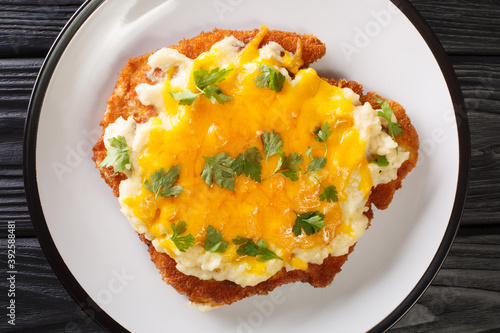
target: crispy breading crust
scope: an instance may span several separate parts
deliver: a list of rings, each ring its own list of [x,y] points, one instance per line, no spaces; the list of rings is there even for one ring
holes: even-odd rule
[[[187,296],[191,302],[211,306],[229,304],[250,296],[266,294],[281,285],[294,282],[306,282],[315,287],[324,287],[330,284],[356,245],[351,246],[348,253],[339,257],[328,256],[321,265],[311,263],[306,271],[298,270],[288,271],[284,268],[271,278],[254,286],[242,287],[231,281],[202,280],[196,277],[186,275],[177,270],[175,260],[166,254],[157,252],[150,242],[141,234],[140,239],[147,245],[151,258],[161,273],[163,280],[173,286],[178,292]],[[157,115],[153,107],[141,105],[134,88],[141,83],[155,84],[155,76],[149,77],[145,74],[151,70],[146,61],[152,53],[129,59],[122,71],[113,93],[108,102],[108,107],[100,124],[103,128],[103,133],[93,149],[96,166],[106,157],[106,150],[104,146],[103,138],[106,127],[120,117],[126,119],[130,116],[134,117],[135,121],[141,123]],[[387,184],[381,184],[372,190],[367,204],[368,210],[365,214],[371,222],[373,216],[372,203],[379,209],[386,209],[392,200],[395,191],[400,188],[402,181],[417,163],[419,142],[417,134],[402,106],[393,101],[389,101],[396,117],[403,130],[403,135],[396,137],[399,146],[410,152],[410,157],[398,170],[398,178]],[[183,40],[171,47],[193,59],[203,52],[208,51],[213,44],[231,35],[247,44],[260,30],[240,31],[214,29],[210,32],[204,32],[193,38]],[[299,38],[303,46],[304,68],[322,57],[326,50],[325,45],[314,36],[280,31],[270,31],[262,41],[261,46],[271,41],[277,42],[290,52],[296,52]],[[363,86],[353,81],[329,79],[329,84],[350,88],[359,95],[362,103],[368,102],[375,108],[379,108],[373,97],[384,98],[371,92],[363,96]],[[115,196],[119,196],[119,183],[126,178],[122,173],[114,173],[113,167],[99,168],[102,177],[112,189]]]
[[[141,239],[148,245],[148,250],[154,263],[162,275],[163,280],[173,286],[180,294],[184,294],[188,296],[190,301],[194,303],[213,306],[218,306],[232,303],[247,297],[255,295],[265,295],[280,285],[296,282],[305,282],[310,284],[315,287],[324,287],[330,284],[336,274],[341,271],[341,267],[347,259],[348,255],[354,249],[354,245],[350,247],[348,254],[336,257],[331,256],[327,257],[321,265],[315,264],[310,264],[307,271],[298,270],[286,271],[285,267],[269,279],[254,286],[243,287],[231,281],[202,280],[194,276],[190,276],[182,273],[177,270],[175,260],[166,254],[157,252],[152,244],[141,235]]]

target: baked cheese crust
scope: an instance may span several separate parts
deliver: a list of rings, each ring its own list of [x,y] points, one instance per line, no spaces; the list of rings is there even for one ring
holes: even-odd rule
[[[192,303],[212,307],[229,304],[250,296],[266,294],[281,285],[294,282],[304,282],[316,287],[325,287],[331,283],[356,245],[351,246],[347,254],[339,256],[330,255],[320,264],[309,264],[306,270],[288,270],[284,268],[270,278],[253,286],[243,287],[232,281],[205,280],[180,272],[176,267],[176,262],[168,254],[158,252],[149,240],[140,234],[140,238],[147,246],[152,260],[159,270],[164,281],[173,286],[178,292],[187,296]],[[125,120],[132,116],[136,123],[144,123],[159,114],[153,106],[145,106],[140,101],[135,88],[142,83],[156,84],[160,77],[159,69],[152,71],[147,59],[154,53],[150,53],[134,58],[130,58],[121,72],[113,93],[108,102],[104,116],[100,124],[103,128],[103,133],[93,148],[93,159],[100,171],[102,177],[111,188],[115,196],[119,197],[119,184],[127,178],[122,172],[114,172],[113,167],[98,167],[106,156],[107,152],[104,142],[104,134],[107,127],[121,117]],[[403,131],[402,135],[396,137],[397,144],[409,153],[409,158],[398,169],[396,179],[384,184],[380,184],[372,189],[367,204],[367,211],[363,214],[371,221],[373,217],[372,204],[379,209],[387,209],[396,190],[400,188],[403,180],[417,163],[419,143],[417,133],[403,107],[398,103],[388,100]],[[287,52],[296,53],[298,45],[302,44],[303,69],[322,57],[326,51],[325,45],[314,36],[280,31],[270,31],[261,42],[260,46],[273,42],[280,44]],[[170,47],[192,59],[209,50],[213,45],[230,35],[247,44],[258,34],[259,30],[241,31],[216,29],[210,32],[203,32],[194,38],[182,40],[176,45]],[[364,94],[362,85],[353,81],[327,79],[330,84],[343,88],[349,88],[359,95],[361,103],[369,102],[375,110],[379,105],[374,98],[387,99],[372,92]]]

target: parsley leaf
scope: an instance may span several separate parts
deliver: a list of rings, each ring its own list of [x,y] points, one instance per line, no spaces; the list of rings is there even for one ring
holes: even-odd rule
[[[372,161],[374,163],[380,167],[388,166],[390,164],[385,156],[378,155],[376,160]]]
[[[186,91],[173,93],[175,92],[169,92],[169,93],[174,99],[175,100],[179,100],[179,105],[191,105],[194,101],[201,93],[196,94],[191,91],[192,90],[188,90]]]
[[[240,255],[257,256],[258,250],[258,246],[254,243],[252,239],[243,237],[241,236],[237,236],[234,240],[233,238],[233,243],[238,246],[236,253]]]
[[[236,173],[239,177],[243,173],[248,177],[257,182],[261,183],[261,167],[262,167],[260,162],[263,158],[257,147],[253,147],[247,149],[245,153],[240,153],[236,158],[231,164],[230,166]]]
[[[322,201],[333,202],[338,202],[338,197],[337,195],[338,193],[335,186],[333,185],[329,185],[325,187],[322,184],[323,192],[319,195],[319,199]]]
[[[394,139],[392,140],[396,141],[395,136],[403,135],[402,134],[402,130],[401,125],[395,122],[392,122],[393,111],[391,107],[387,101],[383,101],[377,97],[375,96],[375,100],[380,106],[382,110],[378,112],[378,116],[379,116],[387,120],[388,124],[388,129],[389,135]]]
[[[152,174],[150,174],[150,180],[145,179],[144,183],[144,187],[155,194],[155,199],[160,195],[163,197],[167,197],[179,195],[185,190],[179,185],[173,186],[174,183],[177,182],[180,172],[181,167],[178,165],[170,168],[168,172],[167,172],[162,168],[156,171]]]
[[[312,152],[312,149],[316,147],[323,146],[321,145],[317,146],[308,146],[308,149],[304,155],[307,157],[311,157],[310,156]]]
[[[270,175],[263,180],[265,180],[277,174],[279,174],[290,179],[292,181],[297,181],[298,177],[297,172],[302,169],[297,165],[303,163],[303,156],[294,152],[288,156],[283,152],[279,152],[280,159],[276,168],[274,172]]]
[[[261,137],[261,140],[263,144],[266,155],[266,163],[268,159],[268,158],[278,153],[282,150],[283,146],[283,141],[280,134],[275,134],[274,129],[270,131],[272,132],[264,132]]]
[[[171,227],[173,232],[172,236],[170,238],[175,245],[181,252],[185,252],[186,250],[194,245],[195,238],[190,234],[183,236],[179,236],[187,230],[187,225],[185,221],[180,221],[176,224],[171,222]]]
[[[281,257],[277,256],[274,252],[267,248],[267,243],[263,240],[259,239],[256,244],[252,239],[239,236],[233,240],[234,244],[239,246],[236,252],[240,255],[246,255],[254,257],[257,257],[257,261],[261,262],[265,262],[274,259],[283,260]]]
[[[316,141],[326,143],[327,140],[332,134],[331,128],[327,121],[320,127],[316,126],[314,130],[315,137]]]
[[[337,195],[338,193],[335,186],[333,185],[329,185],[325,187],[323,186],[323,191],[320,195],[319,197],[321,201],[334,202],[338,202],[338,197]]]
[[[235,171],[230,167],[233,161],[233,159],[226,152],[222,152],[214,156],[210,157],[201,156],[205,159],[205,165],[201,175],[201,178],[205,181],[207,185],[212,186],[214,179],[216,184],[222,188],[228,189],[234,192],[235,188],[235,177],[234,179]]]
[[[264,88],[268,87],[272,90],[279,93],[282,89],[286,78],[281,72],[277,71],[272,67],[268,65],[262,64],[257,67],[257,71],[262,72],[263,73],[255,77],[254,82],[256,82],[256,86],[259,88]]]
[[[175,99],[179,101],[179,105],[191,105],[199,95],[203,94],[210,99],[213,104],[217,101],[221,104],[223,104],[233,99],[233,97],[225,95],[222,90],[222,89],[213,85],[226,79],[226,78],[233,69],[225,69],[219,70],[219,68],[214,68],[209,72],[203,69],[194,71],[193,76],[194,82],[196,87],[199,91],[199,93],[195,93],[190,90],[175,93],[171,92],[168,93]]]
[[[333,202],[338,202],[338,193],[335,186],[333,185],[329,185],[325,187],[315,175],[315,180],[319,183],[323,190],[323,191],[319,196],[320,201],[325,201],[325,199],[328,203]]]
[[[228,245],[228,241],[222,241],[222,233],[213,227],[209,225],[207,229],[206,235],[206,239],[204,243],[204,249],[211,252],[215,252],[222,253],[226,251]]]
[[[302,228],[308,236],[316,233],[322,229],[326,224],[324,220],[325,215],[318,211],[308,212],[301,214],[296,213],[296,218],[295,223],[292,229],[296,237],[302,234]]]
[[[322,169],[326,166],[327,161],[326,157],[328,148],[326,141],[332,134],[331,128],[327,121],[320,127],[316,126],[313,132],[315,136],[316,141],[324,143],[323,145],[310,146],[304,155],[310,158],[313,148],[323,146],[325,149],[324,157],[313,157],[304,175],[312,171],[318,171]]]
[[[304,173],[306,174],[312,171],[318,171],[324,168],[326,164],[327,160],[325,157],[313,157],[313,158],[308,166],[307,171]]]
[[[207,87],[215,84],[225,80],[228,75],[233,71],[233,68],[229,69],[225,69],[219,70],[219,68],[214,68],[209,72],[206,70],[201,69],[194,72],[193,76],[196,87],[202,91]]]
[[[210,85],[203,89],[203,94],[204,92],[205,96],[211,100],[212,104],[215,104],[216,101],[221,104],[223,104],[233,99],[233,97],[228,96],[223,93],[221,88],[215,86]]]
[[[258,255],[257,261],[262,262],[266,262],[266,261],[274,259],[283,260],[281,257],[277,256],[274,252],[267,248],[267,243],[263,240],[259,239],[257,242],[258,250],[257,257]]]
[[[121,172],[125,169],[131,170],[131,164],[129,160],[129,153],[128,155],[129,148],[126,141],[125,136],[119,136],[108,139],[108,141],[112,148],[108,149],[106,158],[99,164],[99,167],[105,167],[114,166],[114,172]]]

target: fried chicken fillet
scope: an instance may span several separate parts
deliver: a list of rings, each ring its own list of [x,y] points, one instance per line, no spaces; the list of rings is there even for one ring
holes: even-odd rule
[[[146,244],[152,260],[161,273],[163,280],[174,287],[179,293],[184,294],[194,303],[209,306],[218,306],[231,303],[253,295],[264,295],[281,285],[298,281],[308,283],[315,287],[329,286],[355,246],[350,246],[349,253],[335,257],[330,255],[320,264],[310,264],[305,272],[299,269],[288,271],[284,268],[269,279],[254,286],[243,287],[231,281],[202,280],[194,276],[185,275],[176,269],[176,261],[166,254],[157,252],[152,244],[141,234],[140,239]],[[98,167],[107,154],[103,139],[106,127],[120,117],[124,118],[133,117],[136,122],[142,123],[158,114],[153,106],[144,106],[139,100],[134,87],[142,83],[154,84],[160,73],[147,74],[151,69],[147,62],[151,53],[134,58],[130,58],[121,72],[113,93],[107,103],[107,109],[100,124],[103,128],[103,133],[93,148],[93,159]],[[418,136],[402,106],[393,101],[388,101],[404,133],[396,138],[398,145],[410,153],[409,159],[402,164],[397,173],[398,178],[386,184],[381,184],[372,189],[367,203],[368,211],[364,213],[371,222],[373,215],[372,204],[379,209],[386,209],[392,200],[395,191],[400,188],[402,181],[417,163],[419,143]],[[293,53],[297,51],[298,39],[302,44],[303,67],[307,67],[322,57],[326,51],[325,45],[315,36],[279,31],[270,31],[262,41],[260,47],[272,41],[279,44],[286,50]],[[216,43],[229,36],[233,36],[246,44],[255,37],[259,30],[241,31],[215,29],[209,32],[203,32],[192,39],[185,39],[170,47],[192,59],[209,50]],[[328,79],[330,84],[351,89],[360,96],[360,101],[370,103],[375,110],[379,107],[374,98],[387,99],[372,92],[364,94],[362,84],[352,81]],[[119,197],[119,183],[127,177],[121,173],[115,173],[112,166],[99,168],[102,177],[112,189],[115,196]]]

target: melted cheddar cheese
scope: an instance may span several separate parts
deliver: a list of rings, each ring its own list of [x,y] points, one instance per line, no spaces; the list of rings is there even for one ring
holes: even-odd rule
[[[137,124],[131,119],[120,119],[106,129],[106,136],[124,135],[130,148],[131,170],[120,186],[120,204],[135,230],[146,235],[158,251],[165,252],[177,261],[179,271],[206,279],[231,280],[243,285],[254,285],[267,279],[282,268],[307,270],[308,263],[321,263],[326,256],[344,254],[362,235],[368,223],[365,206],[376,176],[382,172],[390,178],[395,178],[395,171],[408,156],[400,147],[398,155],[394,153],[397,146],[382,130],[380,120],[369,104],[361,105],[359,97],[350,90],[330,85],[311,68],[302,69],[301,48],[293,55],[273,42],[259,49],[259,45],[268,30],[265,26],[247,46],[230,36],[193,61],[169,49],[162,49],[150,58],[151,69],[161,68],[165,76],[154,85],[142,84],[136,89],[142,104],[155,106],[160,113],[145,124]],[[208,186],[200,176],[205,164],[204,158],[226,152],[233,158],[252,147],[257,147],[264,157],[262,164],[262,182],[256,182],[243,174],[236,179],[234,192],[216,185]],[[198,96],[192,105],[181,105],[169,93],[196,89],[193,78],[193,72],[202,68],[209,71],[215,68],[233,69],[227,78],[216,85],[233,100],[223,104],[213,103],[204,96]],[[266,160],[261,137],[264,132],[272,130],[281,135],[284,152],[288,155],[294,152],[302,155],[313,145],[311,157],[304,157],[296,182],[278,174],[266,179],[275,170],[280,157],[275,155]],[[182,168],[177,183],[185,189],[181,194],[173,197],[157,197],[142,185],[159,168],[167,169],[178,164]],[[260,262],[254,257],[238,255],[232,240],[238,236],[265,241],[270,249],[283,259]],[[292,230],[297,213],[319,211],[325,214],[325,227],[315,234],[295,236]],[[254,78],[261,73],[256,68],[262,64],[270,65],[287,77],[281,92],[257,87]],[[181,253],[170,239],[172,233],[171,224],[182,220],[187,222],[187,233],[194,236],[196,245]],[[225,253],[210,253],[203,248],[208,225],[218,229],[229,244]],[[314,128],[327,122],[333,134],[327,139],[327,149],[315,140]],[[319,201],[322,186],[334,185],[338,192],[338,202]],[[379,168],[368,162],[378,152],[388,150],[390,167]],[[313,156],[326,157],[328,162],[323,169],[304,174]],[[380,143],[374,151],[369,151],[366,140],[378,137]]]

